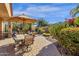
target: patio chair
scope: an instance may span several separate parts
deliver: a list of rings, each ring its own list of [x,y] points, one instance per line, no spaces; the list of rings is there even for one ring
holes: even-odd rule
[[[13,36],[12,36],[15,42],[15,49],[16,47],[18,51],[19,50],[23,48],[24,42],[24,37],[26,37],[22,34],[15,34],[14,32]]]
[[[26,35],[25,38],[24,43],[25,41],[25,45],[27,49],[27,51],[30,51],[31,49],[30,50],[28,49],[32,47],[30,47],[34,42],[34,37],[36,36],[30,35]]]
[[[16,35],[15,39],[14,37],[15,43],[16,48],[15,46],[15,48],[19,49],[16,51],[22,50],[23,52],[27,52],[31,50],[31,47],[29,47],[33,44],[34,40],[34,36],[32,35]],[[23,40],[18,40],[18,39],[22,39]]]

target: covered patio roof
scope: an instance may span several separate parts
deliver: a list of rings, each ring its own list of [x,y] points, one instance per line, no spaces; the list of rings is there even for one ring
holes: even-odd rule
[[[37,21],[36,19],[28,18],[20,17],[16,16],[18,17],[10,17],[7,21],[13,22],[17,22],[28,23],[33,23]]]
[[[27,23],[32,23],[37,22],[37,20],[32,18],[29,18],[25,17],[27,18],[23,17],[16,16],[14,17],[0,17],[0,22],[4,21],[9,22],[14,22]]]

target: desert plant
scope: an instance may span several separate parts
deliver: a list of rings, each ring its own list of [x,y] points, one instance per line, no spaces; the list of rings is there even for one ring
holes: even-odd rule
[[[22,32],[24,32],[25,33],[29,30],[30,26],[29,24],[23,24],[22,28]]]
[[[78,26],[79,26],[79,17],[75,17],[74,24]]]
[[[59,34],[59,33],[61,30],[62,29],[66,27],[67,27],[65,23],[65,22],[61,23],[57,23],[49,26],[49,31],[51,35],[55,38],[58,38]]]
[[[12,23],[13,25],[13,31],[17,31],[18,26],[17,23],[18,22],[14,22]]]
[[[38,29],[38,33],[41,34],[45,32],[45,27],[39,27]]]
[[[59,36],[58,40],[62,46],[66,49],[67,49],[68,52],[66,52],[70,55],[79,55],[79,28],[71,27],[73,28],[65,28],[61,30]]]

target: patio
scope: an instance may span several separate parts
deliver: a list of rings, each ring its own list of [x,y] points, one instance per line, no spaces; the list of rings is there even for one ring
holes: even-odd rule
[[[23,55],[24,56],[60,56],[61,55],[58,51],[56,47],[53,43],[57,42],[55,41],[57,40],[53,40],[53,42],[48,41],[45,37],[41,35],[37,35],[34,40],[34,44],[30,47],[32,47],[32,50],[30,52],[26,52],[21,54],[16,54],[21,56]],[[0,55],[15,55],[16,51],[15,53],[14,50],[15,52],[14,47],[13,43],[15,43],[13,39],[11,38],[8,39],[0,40]]]

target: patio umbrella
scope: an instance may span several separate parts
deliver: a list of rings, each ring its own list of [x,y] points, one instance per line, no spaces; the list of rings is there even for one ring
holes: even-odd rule
[[[28,17],[27,17],[24,15],[20,16],[10,17],[7,21],[13,22],[17,22],[28,23],[33,23],[37,21],[38,20]]]
[[[0,22],[5,21],[9,21],[7,20],[11,17],[0,17]]]
[[[0,18],[0,22],[2,22],[3,18],[1,16]]]
[[[0,17],[0,22],[9,21],[7,20],[11,17]]]

